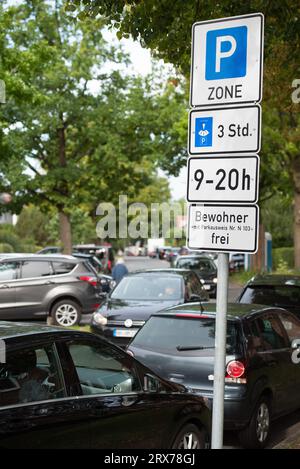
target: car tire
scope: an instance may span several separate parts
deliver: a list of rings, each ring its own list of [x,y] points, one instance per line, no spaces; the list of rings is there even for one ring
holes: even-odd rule
[[[199,429],[196,425],[192,424],[187,424],[181,429],[175,438],[171,448],[174,449],[204,449],[206,446],[206,438],[205,431]]]
[[[270,434],[271,412],[271,406],[270,399],[266,396],[262,396],[259,400],[252,415],[250,422],[246,428],[239,432],[239,439],[241,443],[244,448],[253,449],[263,449],[267,445],[269,438]]]
[[[54,324],[60,326],[67,327],[71,327],[80,323],[81,317],[81,308],[79,304],[74,300],[70,300],[66,298],[61,300],[54,304],[51,310],[50,315]]]

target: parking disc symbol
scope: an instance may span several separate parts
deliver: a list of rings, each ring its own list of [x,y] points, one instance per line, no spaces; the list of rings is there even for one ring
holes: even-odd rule
[[[196,118],[195,121],[195,147],[205,147],[212,146],[212,130],[213,118],[211,117],[202,117],[200,118]]]

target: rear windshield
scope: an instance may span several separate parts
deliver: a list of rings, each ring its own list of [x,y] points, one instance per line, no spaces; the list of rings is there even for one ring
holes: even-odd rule
[[[135,337],[132,343],[133,346],[154,350],[159,350],[179,354],[184,353],[177,350],[177,346],[184,347],[203,347],[214,348],[215,344],[215,320],[212,318],[195,319],[191,318],[169,317],[158,317],[152,316]],[[226,350],[228,354],[236,353],[238,345],[238,327],[236,323],[232,321],[227,321],[227,339]],[[193,352],[197,354],[197,351]]]
[[[253,285],[246,288],[241,298],[240,299],[240,303],[251,304],[251,303],[267,305],[283,307],[299,307],[300,301],[300,287],[292,285],[272,286],[268,285],[264,286],[257,286]]]

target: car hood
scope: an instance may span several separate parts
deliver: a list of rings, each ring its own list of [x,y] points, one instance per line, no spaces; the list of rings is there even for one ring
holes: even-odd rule
[[[182,302],[181,300],[155,301],[129,301],[108,299],[101,305],[97,311],[107,318],[111,320],[122,320],[126,319],[141,320],[147,320],[151,315],[164,309],[173,306],[178,305]]]

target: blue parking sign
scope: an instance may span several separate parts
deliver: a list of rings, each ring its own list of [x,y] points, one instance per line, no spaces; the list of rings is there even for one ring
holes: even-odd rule
[[[195,121],[195,147],[207,147],[212,146],[212,134],[213,118],[211,117],[202,117],[200,118],[196,118]]]
[[[245,77],[247,72],[247,36],[248,30],[247,26],[240,26],[236,27],[208,31],[206,35],[206,57],[205,80],[211,80],[225,79],[232,78]]]

